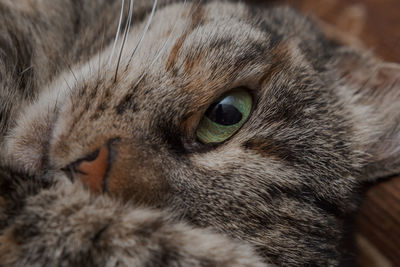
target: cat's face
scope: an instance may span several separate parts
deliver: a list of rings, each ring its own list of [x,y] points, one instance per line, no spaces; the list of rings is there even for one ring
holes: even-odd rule
[[[136,203],[169,208],[196,225],[211,226],[260,247],[260,253],[279,262],[304,261],[316,263],[329,252],[335,260],[339,254],[338,241],[343,238],[343,217],[354,208],[356,182],[363,166],[370,163],[372,151],[382,151],[369,144],[385,133],[377,132],[378,119],[373,114],[380,108],[370,103],[360,104],[356,85],[365,81],[365,73],[352,75],[352,62],[364,61],[352,52],[348,52],[348,65],[342,63],[346,50],[325,39],[313,25],[291,10],[277,8],[260,12],[238,4],[219,3],[199,4],[173,5],[156,12],[143,41],[131,61],[130,56],[141,36],[145,22],[134,28],[128,37],[117,72],[117,55],[108,63],[111,46],[87,63],[76,67],[69,73],[61,76],[20,119],[7,144],[9,153],[30,172],[68,173],[69,177],[84,181],[93,192],[105,193]],[[205,116],[212,118],[213,104],[236,94],[247,112],[238,107],[218,114],[214,121],[227,123],[202,123]],[[222,127],[223,137],[211,127]],[[205,131],[207,136],[199,137],[199,131]],[[226,129],[239,122],[232,131]]]

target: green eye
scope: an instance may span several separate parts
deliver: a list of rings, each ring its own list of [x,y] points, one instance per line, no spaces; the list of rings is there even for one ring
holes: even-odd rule
[[[208,108],[200,122],[196,132],[198,139],[205,144],[210,143],[219,143],[225,141],[230,137],[242,126],[249,116],[252,108],[252,97],[246,90],[238,88],[231,91],[226,94]]]

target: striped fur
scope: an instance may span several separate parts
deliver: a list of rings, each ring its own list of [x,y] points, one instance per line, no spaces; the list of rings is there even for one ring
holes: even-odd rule
[[[121,1],[20,0],[16,1],[0,0],[0,142],[2,149],[0,175],[0,265],[38,265],[130,266],[157,265],[217,266],[312,265],[353,264],[351,240],[352,217],[360,202],[364,180],[397,173],[400,135],[397,123],[400,113],[396,99],[400,85],[398,66],[381,62],[366,52],[354,50],[326,37],[309,19],[286,7],[261,8],[233,1],[160,1],[150,21],[153,1],[135,0],[131,17],[129,13],[130,1],[124,1],[119,37],[114,47],[115,34],[120,21]],[[202,114],[219,96],[236,87],[247,87],[256,103],[248,122],[231,138],[218,146],[205,146],[195,138],[195,130]],[[65,166],[92,153],[110,141],[116,156],[107,178],[107,192],[100,196],[92,194],[77,181],[71,183],[62,171]]]

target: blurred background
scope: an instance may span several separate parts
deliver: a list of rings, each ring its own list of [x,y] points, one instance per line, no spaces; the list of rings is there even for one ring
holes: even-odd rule
[[[361,40],[368,48],[373,50],[380,57],[390,61],[400,62],[400,0],[249,0],[245,1],[263,5],[274,4],[286,4],[294,7],[320,19],[324,22],[331,24],[343,31],[348,33]]]
[[[284,4],[292,6],[315,18],[327,33],[338,33],[343,37],[343,41],[355,46],[361,46],[371,51],[379,57],[385,60],[400,63],[400,0],[246,0],[250,2],[262,5],[280,5]],[[357,217],[356,233],[357,249],[357,255],[359,266],[370,267],[400,266],[400,177],[393,177],[384,179],[375,184],[369,185],[367,196]]]

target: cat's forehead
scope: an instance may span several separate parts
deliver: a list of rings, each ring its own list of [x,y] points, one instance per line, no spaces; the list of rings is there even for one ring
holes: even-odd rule
[[[265,33],[254,27],[247,9],[241,5],[223,5],[215,3],[206,5],[194,4],[185,6],[179,5],[167,8],[156,14],[152,22],[152,27],[145,33],[145,40],[138,51],[137,55],[138,64],[132,66],[131,72],[146,68],[151,61],[151,68],[146,69],[148,73],[153,73],[157,75],[168,74],[173,77],[181,75],[189,76],[194,73],[210,69],[215,73],[222,73],[230,69],[238,69],[239,65],[256,58],[255,54],[259,52],[258,56],[268,48],[269,34]],[[141,27],[133,31],[134,35],[129,43],[132,46],[136,45],[136,40],[141,36]],[[226,12],[214,12],[220,8]]]
[[[131,92],[138,96],[145,94],[154,94],[158,97],[171,97],[178,99],[186,96],[189,101],[192,96],[197,104],[207,103],[211,98],[215,98],[224,91],[245,84],[255,86],[277,53],[273,43],[277,40],[276,32],[269,32],[259,27],[253,27],[259,22],[245,6],[240,4],[215,3],[205,4],[194,3],[185,5],[174,5],[161,10],[154,15],[151,26],[144,36],[144,40],[140,44],[145,23],[133,30],[132,38],[128,41],[126,51],[134,50],[139,41],[140,47],[134,55],[130,57],[131,62],[125,72],[120,72],[121,80],[127,84],[126,88],[119,91],[123,93]],[[289,44],[283,44],[279,47],[280,51],[293,49],[295,45]],[[121,62],[122,67],[127,62]]]

